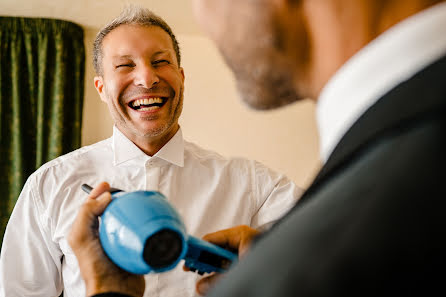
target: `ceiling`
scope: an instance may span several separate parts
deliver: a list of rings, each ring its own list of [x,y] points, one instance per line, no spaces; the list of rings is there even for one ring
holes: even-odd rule
[[[126,4],[130,3],[137,4],[150,9],[165,19],[176,34],[201,34],[200,30],[193,19],[191,0],[0,0],[0,16],[17,16],[34,17],[55,18],[72,21],[80,25],[86,29],[92,29],[96,31],[119,14]]]

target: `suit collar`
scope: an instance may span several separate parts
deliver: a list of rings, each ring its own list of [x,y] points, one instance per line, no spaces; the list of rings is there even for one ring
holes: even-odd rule
[[[446,57],[443,58],[419,72],[410,79],[400,84],[382,97],[362,115],[340,140],[313,184],[317,185],[334,171],[345,163],[350,158],[364,148],[367,144],[372,142],[392,129],[404,127],[409,125],[415,120],[440,112],[444,112],[446,105],[446,86],[444,82],[446,75]]]
[[[376,104],[369,108],[349,130],[340,141],[319,173],[312,184],[303,195],[293,209],[300,208],[307,200],[311,199],[313,193],[318,190],[323,183],[338,172],[357,154],[367,148],[370,143],[379,139],[387,133],[396,129],[405,127],[423,118],[435,115],[444,116],[446,108],[446,86],[444,82],[446,75],[446,56],[442,59],[418,73],[411,79],[399,85],[378,100]],[[272,230],[281,224],[279,223],[273,226]],[[286,215],[279,221],[283,222]]]
[[[321,158],[325,163],[336,145],[349,129],[367,109],[371,107],[376,101],[398,85],[410,79],[413,75],[441,58],[446,52],[446,39],[443,32],[437,28],[446,28],[446,3],[441,3],[414,15],[397,24],[382,34],[362,49],[341,67],[326,85],[320,95],[317,105],[317,115],[318,129],[320,136],[320,150]]]

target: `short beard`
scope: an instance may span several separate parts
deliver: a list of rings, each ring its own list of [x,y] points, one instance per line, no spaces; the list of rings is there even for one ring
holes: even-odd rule
[[[302,98],[297,93],[294,84],[293,69],[288,63],[282,52],[280,39],[278,39],[279,35],[265,29],[263,32],[253,36],[261,36],[250,44],[243,44],[244,48],[240,49],[236,47],[222,47],[220,50],[226,62],[233,72],[235,76],[239,93],[243,100],[249,107],[259,110],[264,110],[278,108],[296,101]]]
[[[278,108],[287,105],[300,99],[296,93],[293,85],[293,81],[290,73],[279,67],[268,65],[268,63],[264,63],[263,65],[256,65],[254,70],[249,73],[242,71],[234,71],[236,78],[238,91],[244,102],[251,108],[259,110],[265,110]]]
[[[173,115],[174,115],[166,124],[160,127],[151,130],[143,136],[152,138],[153,137],[157,137],[163,134],[176,123],[177,123],[182,112],[184,95],[184,88],[182,87],[179,92],[179,101],[176,107],[175,108]]]
[[[132,134],[136,135],[140,137],[146,137],[151,138],[160,136],[177,122],[182,112],[184,95],[184,85],[179,91],[179,101],[174,111],[173,116],[167,123],[158,128],[152,129],[146,133],[142,133],[135,128],[130,127],[126,121],[124,117],[113,111],[110,113],[116,113],[119,118],[113,118],[116,125],[125,127],[132,130]],[[150,91],[155,91],[156,87],[149,90],[145,88],[137,88],[139,89],[132,90],[120,95],[118,99],[118,104],[122,106],[126,105],[126,98],[146,93]],[[168,90],[163,90],[169,93],[169,98],[174,98],[176,94],[174,90],[168,87]],[[108,99],[113,98],[109,92],[107,85],[104,84],[104,91]],[[150,116],[148,116],[144,119],[151,120]],[[125,115],[128,116],[128,114]]]

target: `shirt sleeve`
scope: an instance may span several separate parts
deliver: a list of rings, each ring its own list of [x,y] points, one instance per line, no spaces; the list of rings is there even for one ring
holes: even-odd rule
[[[41,205],[37,196],[40,191],[35,191],[38,187],[37,178],[34,173],[27,181],[18,199],[11,216],[6,229],[1,252],[0,263],[0,296],[27,296],[31,297],[36,296],[59,296],[62,291],[61,262],[62,253],[58,247],[52,240],[50,233],[50,220],[42,212]]]
[[[305,191],[284,175],[274,171],[258,162],[254,161],[253,172],[253,193],[255,193],[257,206],[257,211],[253,216],[251,222],[251,227],[264,231],[269,228],[278,220],[283,216],[295,205]]]

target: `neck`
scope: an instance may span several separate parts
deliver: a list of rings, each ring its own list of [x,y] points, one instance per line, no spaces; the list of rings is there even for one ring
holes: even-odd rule
[[[165,133],[161,135],[152,136],[142,135],[130,133],[124,129],[122,129],[118,126],[117,126],[120,131],[139,148],[146,154],[149,156],[153,156],[165,145],[169,142],[172,137],[176,134],[179,129],[179,125],[177,124],[170,128],[170,130]]]
[[[304,6],[307,18],[307,23],[311,46],[309,58],[308,77],[310,97],[317,99],[323,87],[328,81],[344,63],[370,42],[394,25],[403,20],[433,5],[445,1],[433,0],[393,0],[379,1],[375,0],[353,1],[348,1],[348,4],[342,4],[346,1],[333,0],[329,1],[320,1],[308,0]]]

